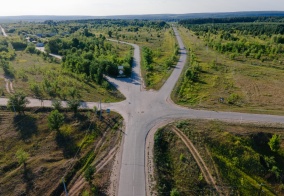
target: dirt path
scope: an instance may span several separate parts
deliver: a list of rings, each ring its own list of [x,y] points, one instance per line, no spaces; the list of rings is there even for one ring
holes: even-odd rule
[[[199,167],[205,179],[208,184],[214,186],[214,187],[219,194],[221,194],[221,191],[217,185],[215,180],[211,174],[209,170],[204,161],[200,155],[198,151],[194,146],[193,144],[188,138],[185,134],[178,129],[176,127],[172,126],[172,131],[178,135],[185,144],[190,152],[193,156]]]
[[[13,86],[13,84],[12,79],[9,78],[4,76],[0,76],[0,77],[4,79],[5,83],[5,88],[8,94],[12,94],[15,93]]]
[[[157,191],[156,193],[154,189],[156,182],[154,178],[154,156],[153,152],[154,146],[154,136],[160,127],[162,127],[172,122],[173,122],[173,120],[169,120],[161,123],[152,128],[149,132],[146,139],[145,161],[146,161],[145,165],[146,183],[146,192],[148,196],[153,196],[157,195]],[[220,195],[222,195],[222,192],[216,184],[216,182],[209,170],[204,161],[191,141],[179,130],[176,127],[172,126],[172,131],[180,137],[180,138],[185,144],[196,161],[204,177],[204,178],[208,184],[213,186]]]
[[[121,142],[119,142],[119,143],[107,152],[102,156],[98,157],[97,161],[95,161],[90,165],[96,168],[96,171],[94,175],[98,173],[102,170],[110,163],[113,161],[112,172],[110,182],[109,195],[117,195],[118,183],[119,172],[120,166],[119,166],[121,158],[120,152],[121,150],[120,145],[121,147]],[[68,192],[70,196],[79,196],[85,186],[87,182],[84,177],[82,171],[78,172],[74,178],[75,179],[68,188],[69,190]],[[94,152],[97,153],[101,151],[102,146],[104,146],[104,140],[105,142],[107,132],[105,132],[102,137],[94,147]]]
[[[108,154],[108,155],[103,158],[100,162],[91,164],[93,166],[97,169],[96,170],[95,174],[99,173],[105,166],[111,162],[116,154],[118,147],[119,146],[115,146]],[[82,191],[82,190],[86,184],[87,183],[82,173],[77,179],[76,181],[69,191],[69,195],[71,196],[75,196],[79,195]]]

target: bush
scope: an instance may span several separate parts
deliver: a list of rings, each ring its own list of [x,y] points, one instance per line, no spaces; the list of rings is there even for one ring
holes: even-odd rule
[[[231,94],[228,98],[228,103],[232,105],[236,105],[239,101],[241,98],[238,94],[232,93],[234,94]]]
[[[19,93],[16,93],[12,95],[11,96],[8,101],[8,108],[11,110],[16,112],[16,110],[19,114],[21,113],[25,111],[23,110],[27,107],[26,106],[29,102],[29,100],[27,99],[25,94],[21,92],[17,92]]]
[[[55,111],[52,111],[48,117],[48,125],[51,130],[56,130],[57,132],[62,125],[63,125],[64,121],[64,115],[58,112],[60,111],[57,110],[53,110]]]
[[[270,147],[270,148],[273,152],[277,152],[280,148],[280,143],[281,145],[280,140],[280,136],[275,134],[274,134],[268,143],[268,144]]]

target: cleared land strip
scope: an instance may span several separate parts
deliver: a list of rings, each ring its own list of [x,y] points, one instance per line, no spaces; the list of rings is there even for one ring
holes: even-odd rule
[[[188,139],[186,135],[180,131],[180,130],[173,126],[171,126],[173,132],[177,134],[185,144],[190,152],[193,156],[197,163],[205,179],[208,184],[214,186],[214,187],[219,194],[221,194],[221,192],[217,185],[215,180],[211,174],[209,170],[204,161],[200,155],[198,151],[194,146],[192,142]]]

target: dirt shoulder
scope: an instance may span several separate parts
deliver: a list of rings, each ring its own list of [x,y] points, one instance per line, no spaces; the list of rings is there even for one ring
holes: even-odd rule
[[[154,145],[154,138],[155,134],[158,130],[160,128],[167,125],[168,124],[173,122],[176,120],[166,120],[154,126],[148,133],[146,138],[145,151],[145,167],[146,185],[146,195],[150,196],[154,196],[158,194],[157,193],[154,189],[156,184],[156,182],[154,178],[154,151],[153,153]]]

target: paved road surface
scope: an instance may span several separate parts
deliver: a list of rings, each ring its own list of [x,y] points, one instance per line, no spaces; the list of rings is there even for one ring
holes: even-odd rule
[[[61,60],[62,58],[62,56],[50,53],[49,54],[49,55]],[[45,47],[36,47],[36,49],[40,51],[45,53]]]
[[[142,90],[142,87],[140,73],[140,51],[139,46],[130,43],[134,48],[134,55],[133,72],[131,78],[124,78],[118,79],[108,78],[108,80],[116,86],[125,96],[126,100],[119,103],[102,104],[104,109],[108,108],[118,112],[124,117],[126,123],[125,138],[123,148],[122,163],[120,175],[118,195],[121,196],[142,196],[146,195],[145,186],[145,139],[148,131],[158,123],[171,119],[191,118],[192,119],[214,119],[231,121],[254,122],[284,123],[284,116],[261,115],[253,114],[248,114],[228,112],[219,112],[187,109],[174,105],[167,101],[173,88],[179,77],[185,64],[187,56],[181,39],[175,27],[174,30],[178,41],[181,53],[180,59],[172,74],[159,91],[148,91]],[[97,103],[88,102],[82,103],[82,107],[89,108],[93,108]],[[40,106],[41,104],[40,100],[30,99],[31,102],[29,106]],[[0,105],[4,105],[7,103],[7,99],[0,99]],[[51,101],[44,101],[44,106],[51,106]]]
[[[3,36],[7,37],[8,36],[5,31],[0,24],[0,28],[2,32]]]

